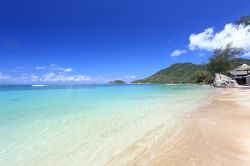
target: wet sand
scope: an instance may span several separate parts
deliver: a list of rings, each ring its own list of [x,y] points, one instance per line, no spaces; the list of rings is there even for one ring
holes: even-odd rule
[[[174,131],[169,134],[169,131],[164,131],[164,127],[159,127],[157,130],[147,134],[146,136],[129,147],[120,154],[112,159],[107,165],[117,165],[160,166],[240,166],[250,166],[250,89],[218,89],[218,94],[215,96],[210,104],[193,113],[185,119],[182,125],[183,127]],[[162,132],[167,132],[159,137],[155,137]]]

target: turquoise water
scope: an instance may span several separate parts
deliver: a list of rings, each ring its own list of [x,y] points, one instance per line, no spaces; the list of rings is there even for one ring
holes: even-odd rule
[[[83,86],[52,86],[40,87],[22,86],[0,87],[0,165],[7,166],[45,166],[49,165],[53,166],[90,165],[102,165],[120,153],[127,147],[142,137],[149,132],[154,130],[161,126],[169,129],[175,127],[176,122],[184,117],[187,113],[208,102],[214,92],[213,88],[205,86],[189,85],[119,85],[115,86],[109,85],[85,85]]]

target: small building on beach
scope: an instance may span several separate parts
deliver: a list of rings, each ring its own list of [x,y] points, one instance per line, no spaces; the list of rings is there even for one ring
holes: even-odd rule
[[[239,85],[245,85],[250,86],[250,66],[246,64],[242,64],[242,65],[238,67],[232,71],[229,72],[228,75],[230,77],[235,80],[236,80]]]

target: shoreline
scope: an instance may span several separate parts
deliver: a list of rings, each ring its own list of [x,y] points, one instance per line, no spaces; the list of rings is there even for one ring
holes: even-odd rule
[[[190,113],[184,120],[182,125],[185,125],[175,131],[172,131],[171,136],[167,133],[165,133],[155,141],[153,135],[158,133],[154,131],[153,134],[146,135],[144,139],[140,140],[126,149],[126,150],[119,155],[113,158],[107,165],[145,165],[149,166],[182,165],[202,165],[207,166],[211,165],[216,166],[225,165],[229,166],[232,165],[250,165],[250,90],[248,89],[233,88],[231,89],[218,89],[218,93],[212,99],[211,103],[201,108],[197,111]],[[160,132],[164,132],[164,129],[159,131]],[[151,143],[148,142],[151,138]]]

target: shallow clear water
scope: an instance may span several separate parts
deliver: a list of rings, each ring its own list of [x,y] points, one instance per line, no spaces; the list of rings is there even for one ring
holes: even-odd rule
[[[62,166],[81,165],[102,165],[134,142],[142,137],[148,132],[153,130],[162,125],[167,128],[174,127],[175,123],[182,118],[186,113],[194,110],[199,106],[207,102],[214,91],[212,87],[192,85],[118,85],[114,86],[110,85],[85,85],[83,86],[54,86],[40,87],[22,86],[0,87],[0,165],[7,166],[37,166],[58,165]]]

